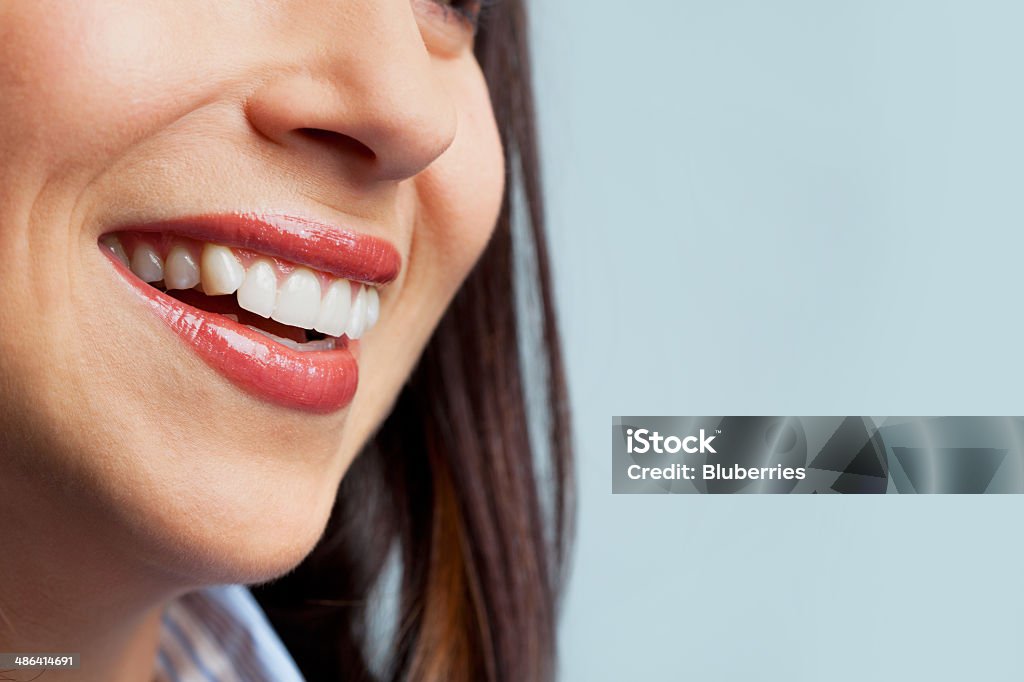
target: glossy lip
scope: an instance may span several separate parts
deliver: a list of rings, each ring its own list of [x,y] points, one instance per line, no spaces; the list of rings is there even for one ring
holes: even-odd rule
[[[157,316],[208,365],[247,393],[281,406],[317,413],[331,413],[345,407],[352,402],[358,383],[358,365],[354,353],[358,342],[349,341],[347,347],[328,351],[299,352],[289,348],[217,313],[211,313],[179,301],[142,281],[105,249],[101,249],[126,283]],[[353,280],[383,284],[396,278],[402,262],[397,251],[386,241],[299,218],[234,214],[189,218],[121,227],[117,231],[170,232],[181,236],[254,250]]]
[[[202,215],[172,219],[151,223],[122,225],[108,232],[126,231],[171,233],[184,237],[250,250],[325,272],[336,277],[374,284],[386,284],[398,276],[402,263],[398,252],[388,241],[308,218],[282,214],[230,213]]]

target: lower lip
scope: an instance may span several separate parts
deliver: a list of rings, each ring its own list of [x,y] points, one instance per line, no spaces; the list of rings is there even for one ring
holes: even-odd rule
[[[350,349],[302,352],[292,350],[218,314],[207,312],[181,302],[142,282],[110,254],[108,258],[133,290],[205,363],[241,389],[258,398],[280,406],[316,413],[330,413],[346,407],[353,399],[358,384],[358,364]]]

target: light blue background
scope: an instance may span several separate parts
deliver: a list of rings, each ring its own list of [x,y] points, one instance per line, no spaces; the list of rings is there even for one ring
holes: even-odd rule
[[[540,107],[552,235],[579,455],[580,511],[575,568],[562,627],[563,679],[572,682],[615,680],[1017,680],[1024,674],[1020,642],[1024,640],[1024,498],[611,496],[609,425],[614,414],[1024,414],[1020,265],[1024,236],[1024,39],[1024,4],[1016,2],[667,0],[631,3],[546,0],[533,3]]]

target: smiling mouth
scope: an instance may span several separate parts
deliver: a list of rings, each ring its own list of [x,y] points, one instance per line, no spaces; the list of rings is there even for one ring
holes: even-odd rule
[[[400,259],[393,247],[378,239],[299,218],[233,214],[201,217],[130,226],[100,236],[99,245],[122,278],[177,335],[211,367],[249,394],[279,405],[317,412],[331,412],[347,405],[354,396],[357,383],[356,342],[377,323],[380,312],[379,287],[397,276]]]
[[[184,303],[223,316],[294,350],[302,352],[332,350],[360,337],[375,325],[379,316],[379,294],[375,286],[352,281],[251,251],[164,233],[126,232],[105,234],[99,242],[140,280]]]

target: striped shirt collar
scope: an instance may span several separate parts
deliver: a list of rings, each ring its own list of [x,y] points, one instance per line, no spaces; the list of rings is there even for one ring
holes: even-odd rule
[[[249,590],[240,584],[209,588],[188,594],[171,603],[165,610],[161,626],[156,673],[156,682],[304,682],[302,675]]]

